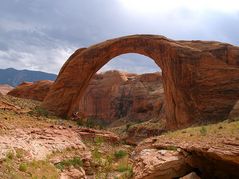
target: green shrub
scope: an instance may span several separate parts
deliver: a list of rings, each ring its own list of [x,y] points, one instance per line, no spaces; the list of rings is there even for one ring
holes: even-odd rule
[[[89,128],[94,128],[96,125],[94,121],[94,119],[90,118],[89,117],[86,121],[86,122],[85,126]]]
[[[14,154],[13,151],[9,151],[6,155],[7,159],[13,160],[12,159],[14,158]]]
[[[206,127],[202,126],[200,130],[200,134],[203,136],[205,136],[207,134],[207,130]]]
[[[83,126],[84,124],[83,120],[79,119],[78,119],[76,123],[77,123],[78,126]]]
[[[119,172],[123,172],[130,171],[132,170],[132,167],[127,164],[128,165],[124,164],[120,164],[117,168],[118,173]]]
[[[127,124],[126,127],[126,133],[128,131],[131,126],[131,124]]]
[[[16,151],[16,157],[19,158],[23,158],[24,154],[24,150],[22,149],[18,149],[14,150]]]
[[[41,106],[36,106],[34,110],[29,112],[30,115],[34,115],[39,116],[48,117],[49,116],[49,112],[45,109],[40,107]]]
[[[21,163],[19,166],[19,170],[23,172],[26,172],[27,170],[27,164],[25,163]]]
[[[122,150],[118,150],[120,151],[116,151],[114,154],[114,155],[116,159],[120,159],[126,156],[127,156],[127,152],[126,152]]]
[[[100,160],[102,156],[100,152],[99,151],[98,147],[95,147],[93,151],[92,150],[92,155],[93,159],[98,160]]]
[[[55,165],[56,167],[57,168],[61,170],[66,169],[64,168],[69,168],[71,166],[75,166],[73,167],[78,168],[82,166],[83,164],[82,160],[78,157],[74,157],[73,159],[64,160],[60,162]]]
[[[167,146],[166,149],[167,150],[177,151],[177,147],[175,146]]]
[[[95,144],[98,146],[100,146],[103,142],[104,144],[104,139],[102,137],[96,136],[94,139]]]

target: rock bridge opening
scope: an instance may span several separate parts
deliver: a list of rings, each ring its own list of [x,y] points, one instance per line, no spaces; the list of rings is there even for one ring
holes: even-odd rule
[[[90,80],[98,70],[113,58],[126,53],[135,53],[144,55],[154,60],[157,65],[162,69],[162,75],[164,80],[165,102],[165,111],[168,128],[177,128],[186,126],[199,121],[224,120],[239,97],[239,48],[231,45],[217,42],[191,41],[174,41],[158,35],[133,35],[109,40],[92,46],[87,48],[78,49],[67,61],[62,68],[57,79],[51,88],[42,105],[45,108],[62,116],[71,116],[78,107],[77,103],[81,98],[88,85]]]
[[[104,125],[115,123],[119,123],[120,121],[131,122],[141,122],[153,119],[158,119],[163,117],[163,102],[164,98],[163,81],[161,70],[157,64],[155,64],[153,60],[142,55],[131,53],[118,56],[112,59],[99,70],[91,79],[82,97],[78,103],[79,105],[77,110],[79,116],[89,119],[100,125]]]

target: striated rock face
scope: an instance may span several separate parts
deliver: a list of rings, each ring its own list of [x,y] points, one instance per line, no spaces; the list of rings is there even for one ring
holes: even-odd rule
[[[115,118],[116,114],[116,109],[113,104],[113,100],[119,96],[120,90],[120,86],[125,82],[128,80],[126,74],[121,72],[115,71],[110,71],[103,74],[96,74],[90,82],[89,85],[84,93],[82,99],[81,97],[80,101],[75,102],[79,105],[78,107],[78,111],[86,117],[90,117],[100,119],[105,119],[109,121]]]
[[[196,136],[196,134],[183,133],[179,133],[172,135],[164,135],[152,138],[146,139],[136,147],[135,154],[135,158],[139,158],[141,160],[141,164],[139,168],[139,162],[135,159],[134,165],[134,172],[136,176],[138,175],[142,176],[140,171],[149,171],[145,173],[149,176],[160,175],[160,174],[164,175],[166,170],[161,170],[159,166],[161,165],[164,169],[168,169],[162,166],[167,166],[167,161],[170,159],[164,158],[169,155],[160,155],[161,150],[167,150],[169,154],[171,150],[177,157],[182,156],[183,158],[184,165],[188,164],[191,168],[191,172],[197,172],[201,178],[238,178],[239,176],[238,169],[239,171],[239,143],[238,132],[236,127],[232,131],[232,127],[227,126],[222,127],[218,126],[220,131],[215,134],[215,127],[213,133],[207,134],[204,136]],[[144,151],[149,151],[148,157],[144,157]],[[230,126],[238,125],[238,123],[234,122]],[[178,153],[175,151],[181,151],[182,154]],[[180,171],[184,171],[182,168]]]
[[[143,149],[134,160],[134,164],[133,171],[135,175],[135,179],[157,179],[155,178],[166,179],[177,178],[186,175],[191,169],[191,168],[186,162],[186,157],[182,152],[176,151],[165,150],[149,149]]]
[[[162,78],[160,73],[155,73],[139,75],[131,74],[124,73],[116,71],[110,71],[103,74],[99,74],[95,75],[86,90],[79,103],[79,112],[87,117],[92,117],[98,119],[102,119],[107,122],[111,122],[116,119],[123,118],[133,120],[149,120],[150,118],[158,116],[162,105],[164,96],[163,89]]]
[[[5,84],[0,84],[0,94],[5,95],[10,91],[14,88],[13,87],[9,85]]]
[[[162,36],[152,35],[133,35],[106,41],[90,47],[77,50],[67,61],[62,68],[55,83],[53,85],[43,102],[42,107],[54,112],[59,115],[64,116],[70,116],[79,109],[79,103],[91,79],[96,72],[109,61],[113,58],[122,54],[131,53],[138,53],[152,58],[155,62],[162,70],[162,75],[164,80],[165,102],[165,109],[168,128],[174,128],[183,127],[201,121],[218,121],[226,119],[233,106],[239,98],[239,47],[224,43],[209,41],[175,41]]]
[[[49,90],[53,83],[53,81],[45,80],[41,80],[43,81],[37,81],[33,83],[31,82],[24,82],[9,92],[8,91],[8,95],[9,95],[22,98],[31,99],[40,101],[44,101],[43,100],[49,91]]]

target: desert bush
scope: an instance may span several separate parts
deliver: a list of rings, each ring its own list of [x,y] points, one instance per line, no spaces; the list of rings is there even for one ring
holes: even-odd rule
[[[122,172],[131,171],[132,169],[132,167],[127,164],[120,164],[119,166],[118,164],[117,170],[118,172]]]
[[[95,144],[98,146],[99,146],[104,143],[104,138],[98,136],[97,135],[94,139]]]
[[[64,170],[66,168],[70,168],[68,167],[72,166],[76,168],[78,168],[82,166],[83,164],[82,160],[78,157],[74,157],[73,159],[64,160],[60,162],[55,165],[56,167],[57,168],[61,170]]]
[[[6,155],[6,158],[12,160],[14,158],[14,154],[13,151],[9,151]]]
[[[116,159],[120,159],[126,156],[127,156],[127,152],[126,152],[122,150],[118,150],[120,151],[116,151],[114,154],[114,156]]]
[[[96,146],[92,152],[92,155],[93,159],[97,161],[101,159],[102,157],[101,153],[99,152],[99,148],[97,147]]]
[[[32,115],[39,116],[48,117],[49,116],[49,112],[45,109],[40,107],[41,106],[37,106],[33,109],[35,110],[30,111],[29,114]]]
[[[205,136],[207,134],[207,130],[206,127],[202,126],[200,130],[200,134],[203,136]]]
[[[27,164],[25,163],[21,163],[19,166],[19,170],[23,172],[26,172],[27,170]]]
[[[128,131],[131,126],[131,124],[127,124],[126,127],[126,132],[128,132]]]
[[[175,146],[167,146],[166,149],[167,150],[177,151],[177,147]]]

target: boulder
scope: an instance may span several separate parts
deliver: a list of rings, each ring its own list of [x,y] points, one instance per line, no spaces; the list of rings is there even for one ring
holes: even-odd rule
[[[60,179],[87,179],[85,172],[83,168],[78,169],[74,168],[69,168],[71,169],[65,170],[65,171],[61,173]]]
[[[178,151],[167,150],[147,149],[143,149],[137,156],[134,160],[133,172],[135,177],[135,179],[156,179],[154,178],[166,179],[177,178],[183,176],[188,173],[191,169],[191,168],[186,162],[186,157],[182,152]]]

